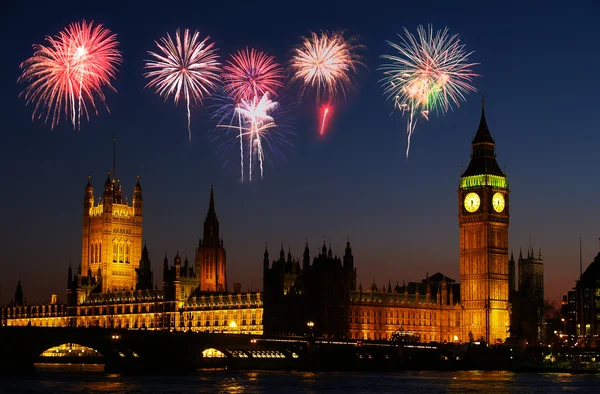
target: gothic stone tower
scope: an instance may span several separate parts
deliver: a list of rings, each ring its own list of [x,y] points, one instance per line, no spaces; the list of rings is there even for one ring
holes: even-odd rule
[[[85,192],[84,201],[83,224],[81,270],[83,275],[91,275],[100,283],[102,292],[128,291],[136,288],[137,279],[136,272],[141,258],[142,246],[142,190],[138,175],[131,205],[123,199],[120,181],[111,180],[110,171],[104,186],[103,200],[96,205],[94,199],[93,189],[89,177]]]
[[[509,203],[509,191],[507,179],[496,160],[495,143],[487,127],[483,104],[479,127],[472,143],[471,160],[466,170],[462,175],[458,192],[458,200],[460,236],[460,248],[461,304],[464,309],[464,339],[468,340],[467,333],[472,332],[474,340],[482,338],[492,343],[497,339],[505,340],[509,323],[509,276],[508,253]]]
[[[200,285],[199,290],[203,292],[227,292],[226,277],[226,252],[223,246],[223,241],[219,235],[219,223],[215,208],[213,188],[211,187],[209,207],[204,223],[204,228],[203,237],[199,241],[199,245],[196,251],[196,257],[195,261],[196,271],[200,278]]]

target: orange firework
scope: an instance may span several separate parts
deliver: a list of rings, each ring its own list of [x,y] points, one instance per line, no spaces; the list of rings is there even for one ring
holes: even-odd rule
[[[358,66],[363,66],[360,55],[356,52],[361,46],[357,44],[355,39],[346,40],[341,32],[321,32],[321,34],[311,33],[310,37],[303,37],[301,44],[292,51],[292,56],[289,67],[291,74],[291,82],[298,81],[302,84],[302,95],[306,95],[308,91],[314,89],[316,93],[317,108],[322,100],[332,103],[338,98],[346,96],[353,86],[353,79],[357,73]],[[325,110],[322,115],[321,128],[321,135],[325,124],[325,118],[329,111]]]

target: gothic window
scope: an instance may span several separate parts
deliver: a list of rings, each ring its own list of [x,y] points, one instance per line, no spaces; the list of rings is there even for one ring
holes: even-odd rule
[[[92,244],[91,247],[91,261],[92,263],[96,263],[95,246],[95,244]]]
[[[97,262],[101,263],[100,262],[102,261],[102,254],[101,249],[102,251],[102,246],[101,242],[99,243],[98,244],[98,257]]]
[[[113,262],[116,262],[117,260],[117,246],[116,242],[114,243],[113,244]]]
[[[130,261],[129,250],[129,244],[126,244],[125,247],[125,262],[129,262]]]
[[[123,262],[124,256],[123,244],[121,243],[119,244],[118,257],[119,257],[118,260],[119,262]]]

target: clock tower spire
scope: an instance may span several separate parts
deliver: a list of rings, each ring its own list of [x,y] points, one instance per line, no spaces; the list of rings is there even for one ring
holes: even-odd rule
[[[478,130],[472,142],[472,150],[470,163],[461,177],[458,193],[458,198],[460,237],[460,249],[461,303],[464,308],[463,323],[466,332],[472,332],[475,339],[484,338],[489,344],[499,339],[504,341],[509,322],[509,270],[508,263],[509,193],[508,180],[496,161],[495,142],[487,125],[484,106],[482,101],[482,111]]]

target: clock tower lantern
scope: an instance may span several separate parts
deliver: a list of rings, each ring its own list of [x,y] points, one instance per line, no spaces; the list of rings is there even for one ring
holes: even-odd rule
[[[489,343],[493,343],[497,340],[505,340],[509,323],[509,278],[508,255],[509,201],[509,190],[507,178],[497,163],[495,151],[495,142],[487,126],[483,103],[481,120],[476,134],[472,142],[472,150],[470,163],[461,177],[458,193],[458,215],[460,231],[460,294],[463,311],[463,340],[467,340],[472,336],[476,340],[483,338]]]

